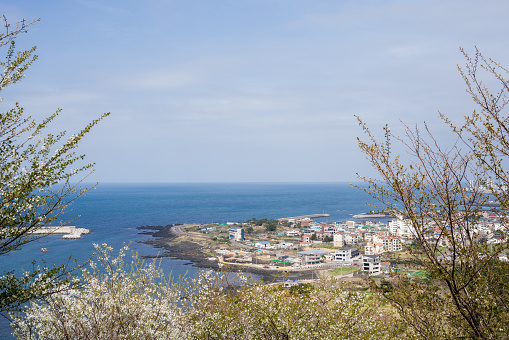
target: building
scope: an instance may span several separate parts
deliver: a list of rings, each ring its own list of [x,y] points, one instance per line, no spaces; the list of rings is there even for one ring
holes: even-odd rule
[[[344,235],[344,243],[352,245],[354,245],[358,244],[359,239],[359,235],[356,233],[349,233]]]
[[[309,250],[307,251],[298,252],[297,254],[302,260],[302,264],[304,265],[317,264],[322,262],[322,256],[324,257],[331,252],[324,250]]]
[[[307,255],[303,257],[302,264],[304,265],[308,265],[317,264],[322,262],[322,259],[320,255]]]
[[[333,246],[336,247],[340,248],[344,246],[345,244],[344,239],[344,235],[341,233],[337,233],[333,235]]]
[[[229,236],[230,240],[241,241],[242,241],[245,239],[244,234],[244,228],[232,228],[230,229],[229,230]]]
[[[354,221],[346,221],[345,224],[346,224],[348,229],[355,229],[355,228],[357,225],[358,224]]]
[[[298,286],[299,284],[298,280],[292,280],[288,279],[284,281],[283,287],[286,288],[290,288],[294,286]]]
[[[290,249],[294,248],[294,244],[292,243],[286,242],[282,242],[277,244],[274,246],[278,249]]]
[[[367,273],[370,275],[377,275],[381,273],[381,265],[380,256],[378,255],[363,255],[362,258],[362,265],[361,269],[362,271]]]
[[[360,254],[359,250],[356,248],[345,247],[338,250],[334,253],[333,254],[333,260],[338,261],[348,261],[356,257]]]
[[[395,252],[402,251],[402,247],[401,238],[398,236],[385,236],[380,238],[380,240],[383,244],[385,251],[390,252]]]
[[[308,220],[299,220],[298,223],[303,227],[309,227],[310,223],[310,222],[309,218]]]
[[[286,231],[286,236],[292,237],[293,236],[298,236],[300,235],[300,231],[294,229],[292,230]]]
[[[260,248],[262,248],[267,249],[271,247],[271,246],[270,242],[264,241],[262,242],[257,242],[255,243],[255,247]]]
[[[413,230],[411,225],[409,221],[408,223],[402,219],[398,218],[399,219],[394,219],[389,222],[388,224],[388,228],[392,235],[402,236],[405,237],[412,238],[413,236]]]
[[[383,243],[379,242],[377,243],[373,243],[369,242],[365,245],[364,249],[364,253],[367,255],[376,255],[381,254],[384,252],[384,248]]]

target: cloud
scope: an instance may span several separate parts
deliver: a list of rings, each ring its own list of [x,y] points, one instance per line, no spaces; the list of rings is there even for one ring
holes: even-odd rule
[[[130,79],[122,85],[130,88],[131,90],[150,91],[154,90],[163,91],[184,88],[189,87],[200,82],[201,76],[193,72],[178,71],[172,70],[152,70]]]
[[[475,45],[506,66],[509,49],[504,43],[508,25],[505,17],[509,3],[497,0],[475,1],[347,1],[291,2],[255,1],[214,4],[208,1],[182,2],[151,1],[147,3],[83,1],[66,3],[65,10],[50,6],[38,6],[45,23],[36,26],[44,55],[33,67],[41,67],[44,72],[30,73],[17,92],[9,92],[8,99],[17,94],[37,112],[51,112],[59,106],[74,119],[90,120],[106,110],[113,113],[96,131],[89,150],[104,163],[110,178],[140,178],[144,168],[158,169],[156,181],[175,180],[222,180],[231,179],[268,180],[285,178],[290,161],[311,155],[335,169],[315,171],[292,166],[292,180],[318,180],[327,179],[352,177],[359,168],[367,166],[356,147],[356,137],[361,134],[353,115],[358,113],[375,131],[388,122],[397,132],[400,118],[412,126],[425,120],[440,130],[443,124],[436,118],[438,109],[457,120],[474,109],[455,67],[464,61],[457,47],[462,46],[471,51]],[[218,170],[212,174],[196,165],[201,159],[212,165],[215,161],[242,167],[243,174]],[[271,160],[271,169],[252,168],[253,158]],[[20,12],[29,10],[28,6],[20,5]],[[180,169],[170,164],[187,164]]]

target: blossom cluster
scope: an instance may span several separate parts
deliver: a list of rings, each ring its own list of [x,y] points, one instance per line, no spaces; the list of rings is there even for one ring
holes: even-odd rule
[[[293,293],[277,285],[268,285],[248,279],[241,274],[227,274],[210,271],[201,271],[196,277],[173,279],[165,277],[155,262],[145,263],[134,253],[132,262],[125,263],[127,247],[121,249],[118,256],[113,256],[111,248],[106,245],[97,246],[97,256],[88,269],[84,269],[80,287],[50,295],[46,298],[31,302],[23,313],[13,316],[14,335],[21,340],[35,337],[39,339],[71,338],[116,339],[352,339],[390,339],[396,332],[391,314],[382,311],[379,307],[380,300],[373,294],[346,292],[339,282],[333,279],[324,279],[314,285],[311,291],[303,293]]]

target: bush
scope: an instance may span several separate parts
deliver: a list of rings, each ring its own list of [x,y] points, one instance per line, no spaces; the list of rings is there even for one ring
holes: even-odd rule
[[[258,282],[251,281],[240,275],[231,275],[202,270],[195,278],[175,281],[165,278],[155,262],[145,264],[133,253],[133,262],[127,266],[123,260],[127,247],[121,250],[117,257],[113,259],[111,247],[97,245],[97,262],[91,262],[91,270],[84,270],[80,288],[58,293],[30,304],[24,314],[13,316],[16,322],[13,326],[16,336],[21,339],[61,339],[279,339],[383,339],[395,336],[396,324],[388,313],[381,311],[378,296],[345,292],[336,280],[324,279],[312,286],[308,284],[296,287],[297,294]],[[412,334],[404,334],[408,338]]]

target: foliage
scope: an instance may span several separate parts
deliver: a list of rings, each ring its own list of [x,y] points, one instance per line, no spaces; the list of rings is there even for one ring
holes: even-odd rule
[[[259,220],[255,218],[250,219],[245,222],[257,226],[264,226],[268,232],[272,231],[273,232],[277,230],[277,225],[278,227],[279,221],[276,219],[270,219],[270,220],[266,218],[259,219]]]
[[[83,282],[80,288],[59,293],[30,304],[25,313],[16,317],[16,336],[21,339],[28,339],[36,336],[40,339],[69,338],[120,339],[353,339],[384,339],[399,335],[410,339],[413,333],[406,333],[389,313],[381,311],[377,294],[350,293],[343,290],[340,283],[332,279],[325,279],[313,285],[303,285],[303,292],[292,293],[278,287],[251,281],[240,275],[227,275],[210,271],[203,271],[193,278],[174,281],[164,278],[154,262],[143,264],[135,254],[133,263],[128,267],[123,260],[126,248],[120,251],[119,257],[113,258],[110,247],[98,247],[98,261],[92,263],[92,270],[83,272]]]
[[[317,284],[310,295],[293,294],[268,285],[254,285],[248,289],[241,290],[234,296],[219,301],[215,300],[196,310],[200,312],[199,319],[204,327],[198,327],[195,338],[204,339],[214,338],[219,339],[348,339],[389,338],[393,331],[387,322],[387,316],[377,311],[378,307],[376,300],[364,294],[355,294],[344,292],[334,280],[324,280]]]
[[[291,286],[289,290],[290,292],[290,294],[303,294],[308,295],[312,292],[313,288],[314,288],[312,284],[308,283],[300,283],[297,285]]]
[[[288,227],[286,228],[294,226],[294,223],[284,220],[279,223],[284,227]]]
[[[405,276],[393,276],[391,289],[379,286],[381,291],[399,311],[399,315],[423,338],[466,338],[495,339],[506,338],[509,331],[509,264],[500,261],[497,256],[508,248],[507,242],[487,245],[483,240],[486,236],[479,231],[479,218],[491,192],[502,207],[509,208],[508,191],[503,187],[509,180],[504,168],[509,151],[507,141],[507,117],[502,114],[502,109],[507,101],[508,82],[498,71],[507,71],[498,64],[486,59],[477,51],[474,59],[467,58],[466,72],[461,71],[467,85],[467,90],[482,110],[466,117],[463,125],[457,128],[446,117],[442,117],[460,137],[457,143],[448,148],[443,148],[425,125],[424,132],[407,128],[403,139],[393,135],[388,126],[384,127],[385,141],[379,142],[363,122],[359,121],[369,141],[365,142],[359,139],[360,148],[380,175],[380,179],[362,177],[368,184],[366,191],[379,200],[382,209],[410,225],[415,246],[407,249],[427,273],[427,277],[409,279]],[[485,70],[501,83],[501,90],[492,94],[479,79],[479,69]],[[393,140],[402,143],[410,155],[409,161],[391,154]],[[505,212],[495,211],[502,222],[499,226],[507,236]]]
[[[15,316],[12,325],[18,339],[30,339],[36,336],[40,339],[165,339],[176,338],[180,333],[179,323],[181,311],[177,306],[179,299],[185,291],[180,283],[167,280],[154,261],[148,264],[139,260],[137,254],[133,254],[133,260],[129,265],[124,262],[127,247],[121,249],[118,256],[114,258],[111,248],[105,245],[101,246],[95,245],[97,252],[97,262],[90,261],[90,270],[82,269],[83,283],[79,288],[69,286],[67,290],[47,296],[38,302],[32,302],[24,315]]]
[[[31,233],[42,226],[54,223],[65,208],[86,191],[70,181],[80,182],[78,175],[92,170],[94,164],[83,164],[84,155],[76,155],[75,150],[81,141],[94,125],[107,114],[93,121],[81,131],[66,138],[65,131],[56,134],[44,133],[60,111],[54,113],[40,123],[25,114],[21,106],[17,104],[0,115],[0,255],[5,255],[17,250],[25,244],[38,239]],[[4,274],[0,278],[0,312],[15,308],[29,299],[43,295],[52,287],[68,281],[66,265],[55,268],[34,268],[34,271],[25,273],[21,276],[13,271]],[[0,84],[0,90],[23,79],[25,72],[36,59],[34,47],[26,51],[16,51],[14,40],[18,34],[26,32],[29,23],[22,21],[12,30],[5,17],[3,17],[5,32],[0,34],[0,46],[8,46],[5,61],[0,63],[3,68]]]
[[[269,231],[275,232],[277,229],[278,224],[278,220],[272,219],[263,224],[264,226],[268,232]]]

